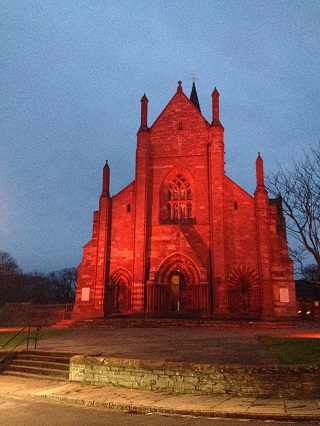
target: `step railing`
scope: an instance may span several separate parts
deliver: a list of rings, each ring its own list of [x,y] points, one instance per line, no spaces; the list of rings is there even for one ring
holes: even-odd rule
[[[15,350],[17,348],[25,342],[26,342],[26,349],[29,350],[30,342],[34,340],[34,349],[37,349],[38,335],[39,331],[41,331],[41,326],[33,326],[29,325],[22,328],[3,345],[0,349],[0,351],[4,349],[27,329],[28,329],[28,331],[27,336],[22,336],[20,337],[24,337],[16,343],[13,347],[0,358],[0,363],[4,362]],[[35,333],[32,337],[31,329],[34,328]]]

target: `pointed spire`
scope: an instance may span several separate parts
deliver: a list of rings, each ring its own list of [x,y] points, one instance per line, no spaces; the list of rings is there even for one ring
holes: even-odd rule
[[[190,95],[190,99],[192,103],[196,106],[196,107],[201,113],[201,109],[200,106],[196,89],[195,83],[193,80],[192,90]]]
[[[110,168],[108,164],[108,160],[107,159],[103,169],[103,178],[102,189],[102,193],[101,195],[105,196],[109,196],[110,175]]]
[[[146,94],[145,93],[141,99],[141,125],[139,130],[142,131],[146,131],[148,127],[147,127],[148,109],[148,100],[146,96]]]
[[[266,190],[264,182],[264,173],[263,160],[261,157],[260,152],[258,152],[258,156],[256,162],[256,182],[257,186],[256,191],[261,191],[266,192]]]
[[[215,88],[212,94],[212,125],[220,125],[219,112],[219,95],[220,97],[218,90]]]

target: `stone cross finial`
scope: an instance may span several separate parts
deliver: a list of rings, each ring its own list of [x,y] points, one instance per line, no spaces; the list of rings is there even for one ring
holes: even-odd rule
[[[192,75],[193,83],[196,81],[194,80],[198,78],[196,78],[196,73],[192,72],[191,75]]]

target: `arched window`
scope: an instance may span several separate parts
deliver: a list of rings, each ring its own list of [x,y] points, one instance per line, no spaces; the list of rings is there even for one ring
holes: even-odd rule
[[[178,174],[168,185],[167,200],[167,219],[172,220],[179,220],[192,219],[192,189],[188,180],[182,174]]]

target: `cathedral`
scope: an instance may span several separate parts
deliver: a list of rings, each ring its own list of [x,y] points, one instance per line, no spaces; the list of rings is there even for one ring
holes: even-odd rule
[[[111,198],[109,191],[110,171],[108,163],[103,167],[102,188],[98,211],[94,212],[92,238],[83,248],[83,257],[78,269],[78,278],[73,319],[86,319],[138,314],[148,317],[239,319],[284,319],[296,316],[296,302],[292,261],[289,257],[281,199],[269,199],[264,182],[263,160],[259,152],[256,161],[256,190],[251,196],[225,174],[224,129],[219,117],[219,94],[216,88],[212,94],[212,118],[210,122],[202,115],[194,82],[190,97],[186,96],[179,80],[176,92],[152,125],[148,126],[148,100],[145,94],[141,100],[141,122],[137,135],[135,180]]]

